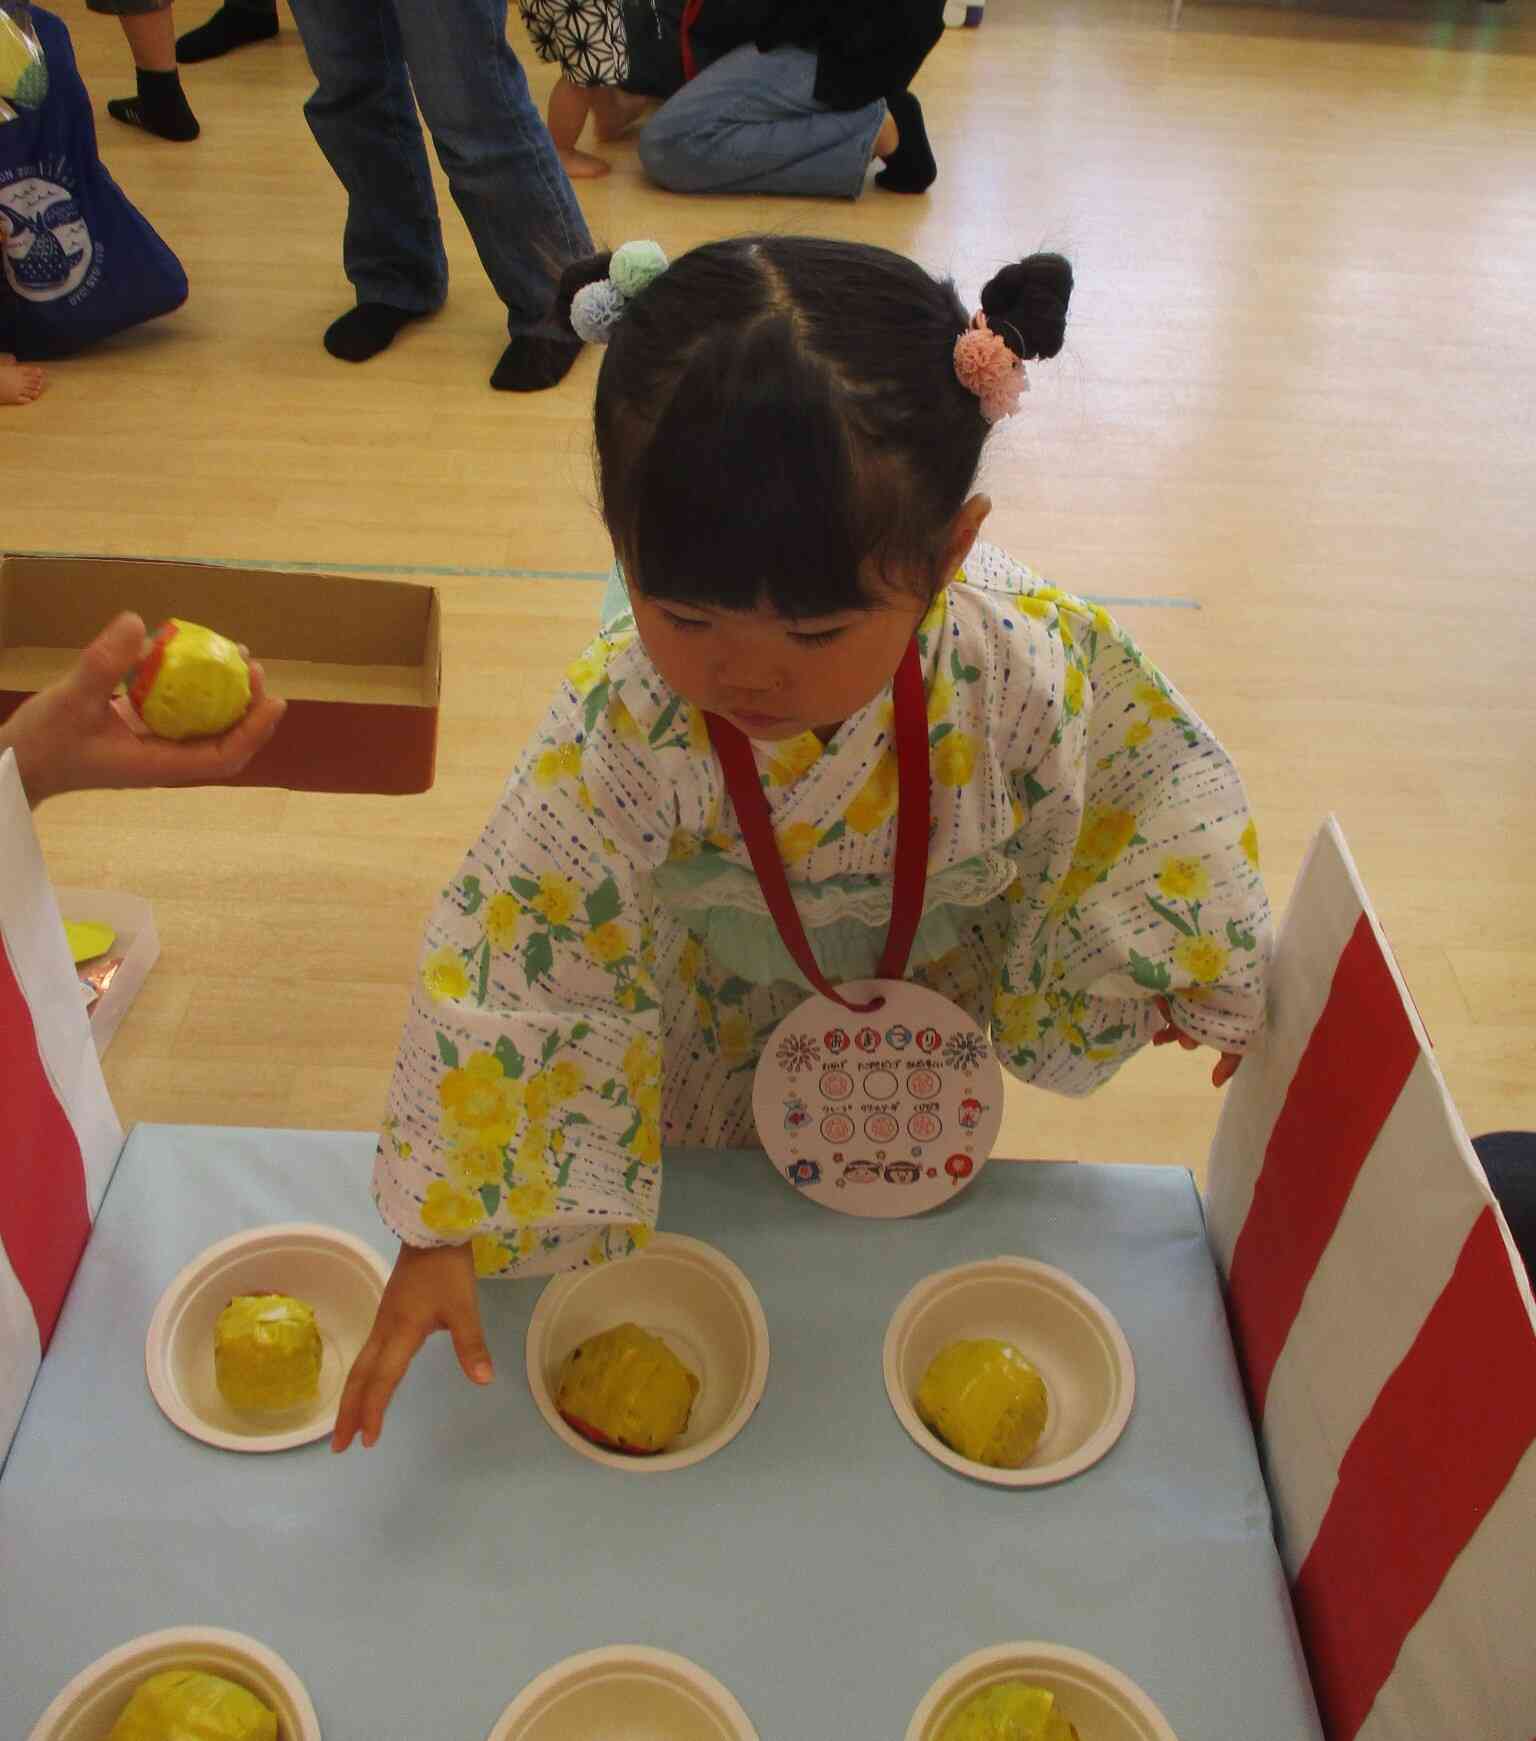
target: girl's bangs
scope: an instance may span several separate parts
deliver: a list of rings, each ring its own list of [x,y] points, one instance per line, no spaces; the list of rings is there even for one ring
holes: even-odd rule
[[[861,577],[866,551],[857,483],[843,427],[824,375],[783,332],[760,328],[727,350],[696,358],[678,383],[646,442],[614,444],[642,457],[603,476],[604,513],[631,573],[647,596],[716,608],[748,610],[764,605],[785,617],[811,618],[868,607],[875,602]]]
[[[698,456],[705,466],[690,476],[684,468],[662,468],[662,476],[643,481],[634,506],[629,558],[645,595],[722,609],[768,608],[788,618],[814,618],[868,607],[875,601],[861,582],[862,552],[858,549],[847,494],[807,459],[803,449],[789,448],[768,458],[718,451]]]

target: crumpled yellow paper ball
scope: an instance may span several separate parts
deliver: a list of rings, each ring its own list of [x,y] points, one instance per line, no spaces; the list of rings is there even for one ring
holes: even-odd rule
[[[946,1723],[937,1741],[1079,1741],[1077,1729],[1059,1712],[1054,1694],[1043,1688],[1020,1680],[992,1685],[965,1702]]]
[[[1049,1398],[1040,1374],[1013,1345],[994,1339],[961,1340],[947,1346],[930,1362],[914,1402],[919,1417],[944,1443],[964,1457],[991,1467],[1015,1469],[1024,1466],[1044,1433],[1049,1417]]]
[[[237,1409],[269,1412],[286,1410],[316,1399],[324,1350],[313,1307],[305,1302],[276,1292],[236,1296],[221,1312],[215,1326],[214,1352],[216,1384],[226,1403]]]
[[[206,1672],[187,1669],[171,1669],[156,1673],[140,1684],[109,1733],[107,1741],[279,1741],[277,1715],[253,1693],[234,1682]]]
[[[198,624],[171,617],[153,632],[150,650],[135,671],[128,688],[129,702],[154,735],[173,740],[219,735],[234,725],[251,705],[250,671],[235,642]]]
[[[588,1338],[569,1353],[562,1367],[556,1398],[557,1409],[570,1426],[594,1443],[632,1454],[653,1455],[666,1449],[686,1428],[700,1383],[661,1339],[628,1322]]]

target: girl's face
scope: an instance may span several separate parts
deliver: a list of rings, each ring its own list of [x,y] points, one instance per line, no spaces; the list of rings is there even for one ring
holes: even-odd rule
[[[725,717],[751,739],[772,742],[839,725],[878,696],[889,683],[927,604],[916,596],[892,595],[877,608],[839,613],[822,618],[785,618],[766,608],[739,611],[650,599],[632,588],[631,601],[642,643],[666,683],[689,703]]]
[[[642,643],[661,676],[675,692],[698,707],[724,716],[750,738],[770,742],[787,740],[810,730],[828,733],[875,699],[889,684],[929,601],[917,591],[867,585],[876,607],[813,618],[785,618],[764,607],[743,612],[649,598],[632,581],[629,597]],[[948,580],[969,550],[992,504],[979,494],[966,503],[949,529],[945,554],[927,592]]]

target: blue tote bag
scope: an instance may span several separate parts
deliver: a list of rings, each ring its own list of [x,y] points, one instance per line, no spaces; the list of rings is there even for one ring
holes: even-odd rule
[[[60,19],[38,6],[30,14],[47,63],[47,95],[39,108],[18,110],[15,118],[0,125],[0,254],[3,258],[3,282],[0,286],[0,347],[28,361],[62,356],[175,309],[187,298],[187,278],[176,256],[125,196],[99,159],[90,100],[77,70],[68,31]]]

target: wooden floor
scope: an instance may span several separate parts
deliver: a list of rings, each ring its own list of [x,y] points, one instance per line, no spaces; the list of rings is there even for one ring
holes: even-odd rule
[[[653,235],[674,253],[717,234],[765,225],[880,241],[955,275],[968,298],[1002,260],[1044,244],[1069,252],[1079,272],[1068,346],[988,462],[998,540],[1065,587],[1106,597],[1233,748],[1250,784],[1277,908],[1321,815],[1339,813],[1472,1131],[1536,1123],[1536,486],[1536,321],[1536,27],[1526,1],[1286,11],[1190,3],[1175,35],[1158,0],[991,0],[982,30],[947,33],[919,80],[942,173],[927,198],[868,193],[856,204],[671,198],[645,185],[630,144],[607,148],[615,173],[580,190],[593,230],[611,241]],[[502,346],[501,312],[443,189],[454,289],[446,311],[361,368],[325,356],[319,334],[351,300],[338,263],[342,197],[300,114],[311,80],[295,33],[184,74],[204,137],[171,147],[107,120],[104,100],[131,87],[118,27],[63,0],[111,170],[185,260],[193,295],[181,314],[52,370],[52,391],[31,410],[0,412],[5,547],[306,564],[435,577],[446,602],[444,723],[438,786],[416,800],[334,799],[271,792],[75,795],[38,818],[57,883],[132,889],[155,902],[164,954],[106,1061],[123,1118],[366,1128],[379,1117],[424,913],[481,822],[560,669],[591,630],[608,553],[591,505],[587,421],[596,357],[548,395],[494,395],[485,382]],[[1220,1097],[1205,1084],[1210,1058],[1156,1052],[1086,1104],[1016,1090],[1000,1153],[1202,1165]],[[526,57],[541,99],[549,75]]]

